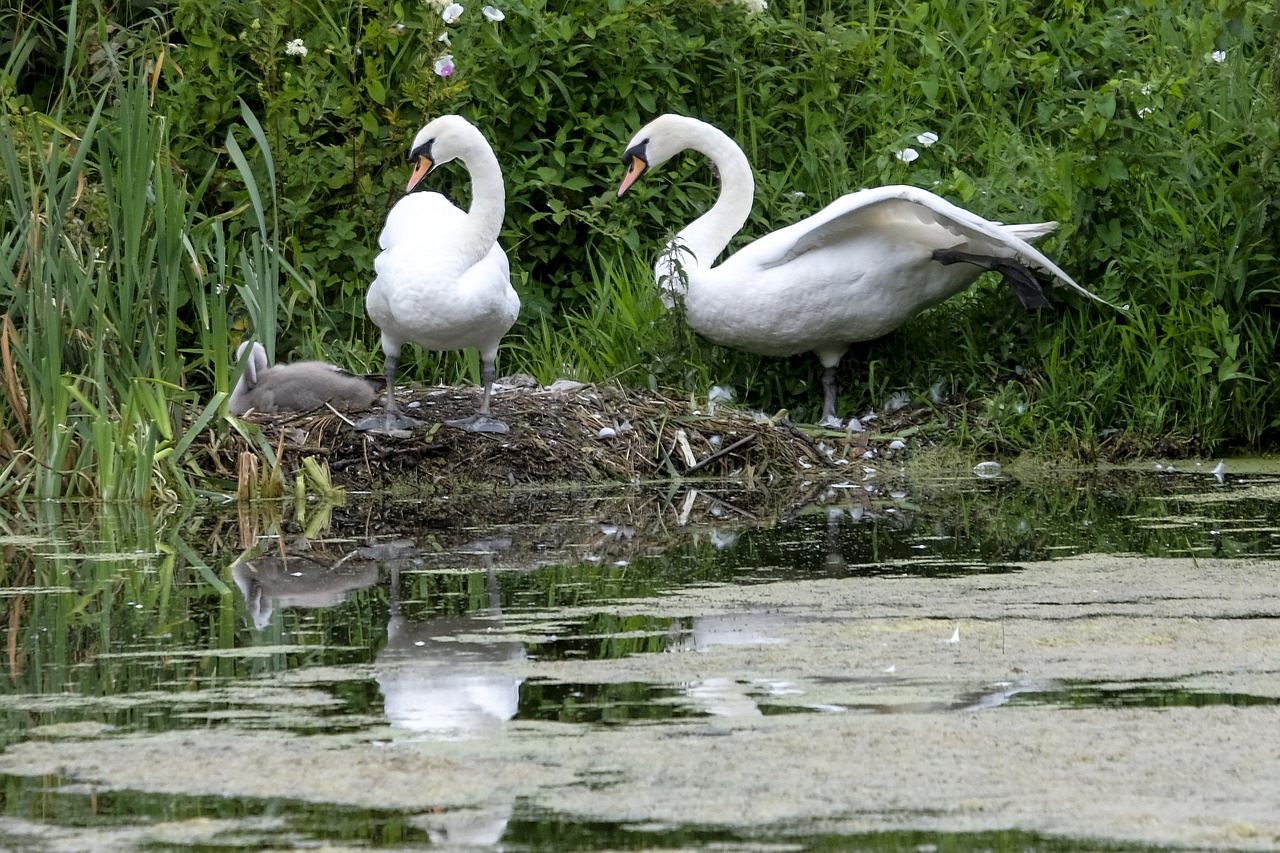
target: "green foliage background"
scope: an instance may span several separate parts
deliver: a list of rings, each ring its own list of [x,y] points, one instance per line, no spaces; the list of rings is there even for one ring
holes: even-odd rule
[[[228,0],[159,0],[149,3],[25,1],[0,16],[0,91],[6,117],[0,129],[11,201],[0,213],[6,241],[0,299],[29,357],[17,357],[3,410],[8,459],[40,440],[21,410],[49,425],[93,416],[71,389],[122,421],[140,376],[166,383],[148,405],[173,425],[154,445],[180,475],[179,437],[229,384],[231,339],[253,332],[284,358],[324,357],[356,370],[379,369],[378,337],[362,310],[382,220],[403,189],[408,141],[430,116],[458,111],[483,128],[501,160],[508,185],[507,248],[525,308],[501,355],[503,372],[530,371],[545,381],[566,374],[705,392],[710,382],[735,385],[746,404],[812,419],[820,400],[815,359],[762,359],[705,345],[660,310],[649,274],[661,242],[714,200],[715,176],[696,158],[670,164],[621,201],[614,198],[623,146],[645,121],[663,111],[690,113],[717,124],[742,144],[758,175],[757,206],[737,245],[815,211],[843,192],[885,183],[914,183],[999,221],[1061,221],[1044,248],[1082,284],[1131,310],[1123,315],[1069,296],[1056,313],[1025,317],[994,281],[953,300],[885,339],[856,347],[841,366],[843,413],[875,410],[896,390],[927,402],[931,386],[973,405],[957,440],[978,450],[1178,449],[1205,452],[1273,446],[1280,425],[1276,357],[1280,230],[1280,50],[1275,7],[1263,2],[992,2],[779,0],[759,15],[730,0],[503,2],[497,23],[472,2],[452,25],[425,0],[315,0],[262,4]],[[80,286],[47,278],[47,287],[85,287],[110,304],[122,279],[152,289],[93,331],[89,299],[53,300],[85,308],[35,318],[29,249],[65,259]],[[173,230],[162,230],[151,173],[111,194],[112,177],[131,159],[150,160],[173,186]],[[475,380],[475,357],[406,358],[417,379]],[[466,174],[456,167],[433,176],[431,186],[467,203]],[[61,471],[86,459],[83,447],[34,454]],[[35,333],[56,335],[62,363],[36,356]],[[98,132],[118,146],[76,147],[99,108]],[[34,230],[29,199],[60,198]],[[105,357],[74,341],[85,332],[92,341],[119,339]],[[141,339],[155,341],[153,360],[120,355]],[[447,52],[457,71],[442,79],[433,66]],[[119,242],[132,209],[137,245]],[[911,145],[921,156],[908,164],[894,154]],[[915,141],[926,130],[940,138],[928,148]]]

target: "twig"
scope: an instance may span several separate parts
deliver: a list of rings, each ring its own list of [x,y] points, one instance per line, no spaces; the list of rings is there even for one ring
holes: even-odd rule
[[[686,469],[685,474],[691,474],[703,468],[725,456],[755,441],[758,435],[752,433]]]
[[[782,419],[777,422],[779,426],[783,427],[791,436],[799,440],[812,451],[813,457],[819,463],[829,468],[835,468],[834,464],[820,451],[815,441],[801,431],[789,419]]]
[[[329,402],[325,401],[324,405],[335,415],[350,427],[355,428],[355,423],[349,419]]]

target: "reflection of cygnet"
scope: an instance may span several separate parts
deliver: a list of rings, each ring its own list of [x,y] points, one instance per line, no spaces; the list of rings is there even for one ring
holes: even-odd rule
[[[376,678],[384,697],[384,709],[390,722],[398,727],[444,739],[467,739],[495,730],[514,717],[518,709],[521,678],[509,673],[505,664],[525,660],[526,652],[522,642],[500,640],[491,642],[481,639],[498,625],[493,619],[466,617],[432,619],[419,624],[408,623],[400,613],[398,571],[392,569],[391,616],[388,625],[388,645],[376,656]],[[490,571],[490,612],[499,613],[496,574]]]
[[[330,563],[310,556],[270,554],[252,561],[232,565],[232,576],[244,599],[255,628],[261,629],[268,625],[275,607],[311,609],[332,607],[342,603],[350,592],[371,586],[378,581],[379,569],[376,564],[359,562],[347,565],[347,556]]]

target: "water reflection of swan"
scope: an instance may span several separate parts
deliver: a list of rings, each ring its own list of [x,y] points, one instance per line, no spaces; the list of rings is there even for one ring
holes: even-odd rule
[[[261,629],[267,626],[275,609],[292,607],[308,609],[333,607],[343,602],[350,592],[374,585],[380,576],[377,564],[360,561],[349,562],[354,554],[348,553],[340,557],[321,551],[310,551],[304,540],[307,550],[301,550],[297,543],[286,550],[268,553],[250,561],[239,562],[232,566],[232,576],[244,599],[255,628]]]
[[[493,618],[501,615],[497,574],[490,568],[487,579],[488,611],[485,615],[437,618],[414,624],[405,620],[399,598],[399,570],[391,567],[390,615],[387,646],[377,655],[375,667],[387,717],[394,726],[442,739],[466,739],[497,731],[517,713],[521,678],[508,671],[505,665],[526,659],[525,647],[521,642],[477,639],[501,624]]]
[[[693,617],[691,631],[682,643],[673,650],[706,653],[716,646],[772,645],[787,642],[769,634],[769,628],[785,621],[785,617],[761,613],[736,613]],[[759,684],[720,677],[695,680],[684,685],[684,692],[692,702],[706,713],[716,716],[738,717],[762,715],[756,700],[750,694],[758,692]]]
[[[960,694],[949,700],[928,700],[913,702],[883,703],[843,703],[827,707],[836,710],[881,714],[906,714],[977,711],[994,709],[1008,704],[1016,695],[1024,693],[1043,693],[1057,683],[1051,680],[1042,682],[1032,681],[1000,682],[985,688],[976,689]]]
[[[455,844],[491,846],[498,844],[505,832],[514,809],[512,802],[476,808],[451,809],[427,815],[420,819],[432,844]]]

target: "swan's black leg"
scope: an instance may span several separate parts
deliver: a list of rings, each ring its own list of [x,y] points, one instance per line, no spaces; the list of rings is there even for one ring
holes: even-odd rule
[[[838,428],[842,426],[842,422],[836,414],[837,390],[835,376],[836,366],[832,366],[825,369],[822,376],[822,382],[824,393],[823,417],[819,424],[824,426]]]
[[[387,354],[385,358],[386,405],[382,415],[371,415],[356,423],[355,428],[362,431],[383,431],[408,430],[422,425],[420,421],[404,415],[400,410],[394,396],[395,381],[398,359],[398,355]]]
[[[1012,258],[969,254],[950,249],[936,249],[933,253],[933,259],[942,264],[967,263],[985,270],[999,272],[1011,286],[1024,308],[1029,311],[1052,307],[1052,304],[1044,294],[1039,282],[1029,268]]]
[[[505,434],[509,432],[509,428],[506,423],[490,416],[490,401],[496,370],[495,359],[482,357],[482,368],[483,394],[481,403],[476,413],[468,418],[446,421],[445,425],[466,430],[470,432],[480,432],[500,434]]]

